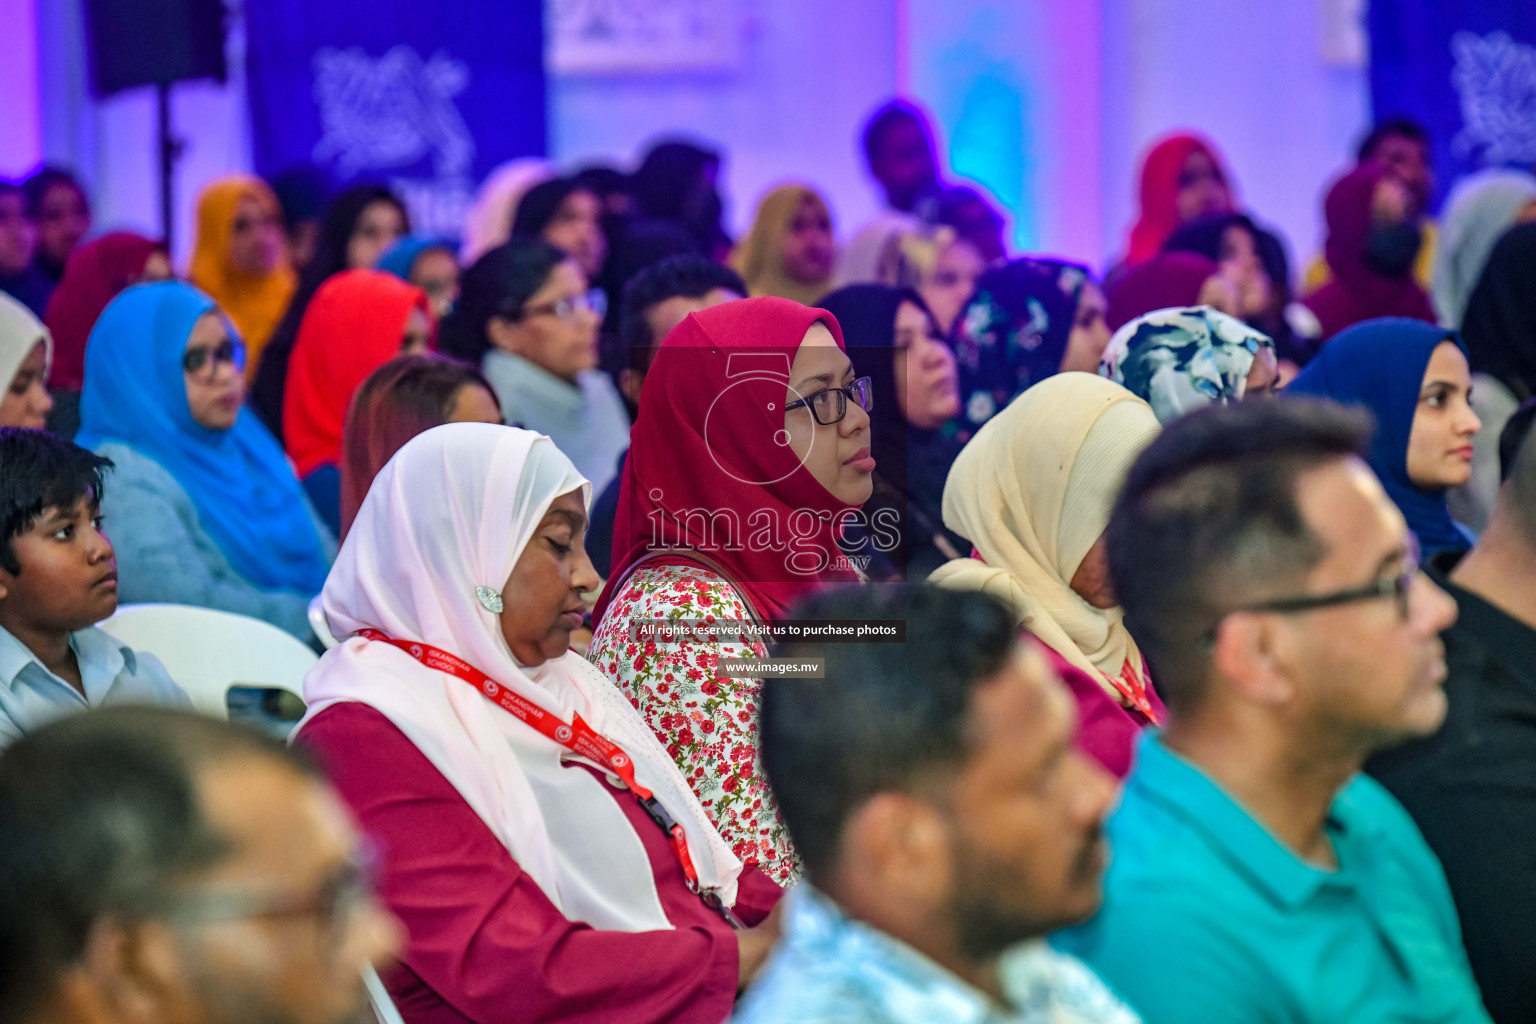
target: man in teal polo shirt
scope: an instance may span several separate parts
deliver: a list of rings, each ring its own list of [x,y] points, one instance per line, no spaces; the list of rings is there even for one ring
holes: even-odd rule
[[[1298,399],[1208,408],[1170,424],[1132,468],[1106,535],[1113,585],[1170,714],[1164,732],[1146,737],[1107,832],[1113,853],[1101,912],[1086,925],[1055,936],[1057,946],[1084,959],[1152,1024],[1163,1022],[1487,1023],[1443,872],[1406,812],[1358,768],[1373,750],[1438,729],[1445,713],[1443,648],[1437,634],[1455,620],[1455,603],[1419,573],[1412,535],[1362,458],[1369,425],[1337,406]]]

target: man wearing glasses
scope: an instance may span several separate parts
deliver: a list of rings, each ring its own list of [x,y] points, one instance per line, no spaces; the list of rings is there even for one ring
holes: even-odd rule
[[[1055,937],[1060,947],[1085,959],[1152,1024],[1160,1022],[1487,1022],[1442,869],[1402,807],[1358,769],[1372,751],[1437,730],[1445,715],[1443,631],[1456,619],[1455,602],[1422,575],[1405,522],[1360,456],[1368,440],[1368,425],[1336,405],[1297,400],[1204,409],[1172,423],[1133,465],[1107,532],[1112,583],[1171,715],[1164,732],[1146,737],[1106,834],[1116,855],[1106,877],[1104,908],[1090,923]]]
[[[124,707],[88,712],[48,725],[14,743],[0,757],[0,1018],[16,1024],[347,1024],[372,1020],[362,972],[395,954],[400,938],[399,924],[377,906],[368,883],[367,858],[346,812],[313,767],[272,739],[225,723],[166,708]]]

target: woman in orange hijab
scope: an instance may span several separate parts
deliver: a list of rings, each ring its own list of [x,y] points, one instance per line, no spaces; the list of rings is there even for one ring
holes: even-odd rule
[[[253,376],[262,349],[287,308],[296,288],[296,276],[290,264],[279,203],[271,189],[260,179],[245,175],[230,175],[215,180],[203,190],[198,202],[197,239],[189,270],[192,283],[216,301],[232,321],[247,346],[246,378]]]

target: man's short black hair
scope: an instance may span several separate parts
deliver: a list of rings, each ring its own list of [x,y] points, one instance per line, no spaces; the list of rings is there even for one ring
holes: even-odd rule
[[[1401,137],[1413,140],[1424,146],[1426,150],[1430,148],[1430,136],[1423,124],[1414,118],[1398,115],[1378,122],[1358,146],[1356,156],[1359,163],[1373,158],[1379,146],[1388,138]]]
[[[1508,501],[1527,542],[1536,548],[1536,441],[1532,441],[1532,424],[1536,419],[1536,398],[1525,402],[1512,417],[1500,435],[1500,455],[1504,486],[1508,492],[1503,500]]]
[[[0,566],[13,575],[22,571],[14,546],[15,539],[28,531],[43,512],[51,508],[69,509],[83,498],[99,504],[102,496],[105,470],[113,466],[111,460],[42,430],[0,427]]]
[[[978,592],[947,592],[920,585],[881,585],[824,592],[796,608],[791,618],[817,620],[904,620],[905,643],[792,643],[775,649],[775,656],[825,658],[825,679],[767,679],[763,686],[759,732],[764,770],[792,840],[811,880],[827,880],[834,871],[845,821],[860,805],[881,792],[906,789],[927,773],[961,763],[967,748],[967,721],[973,690],[1002,670],[1015,648],[1018,638],[1012,614],[997,601]]]
[[[1125,613],[1126,626],[1142,650],[1164,701],[1176,711],[1194,707],[1202,696],[1210,664],[1204,639],[1226,613],[1239,604],[1282,596],[1294,589],[1328,552],[1300,513],[1296,492],[1299,476],[1329,462],[1365,453],[1373,427],[1367,414],[1325,401],[1297,398],[1208,407],[1172,421],[1132,465],[1106,531],[1111,583]]]
[[[94,924],[106,917],[148,921],[172,908],[176,884],[186,875],[219,862],[229,851],[228,841],[206,819],[197,795],[197,774],[204,766],[227,759],[259,757],[279,762],[310,778],[319,777],[311,763],[277,740],[240,726],[172,708],[121,706],[89,711],[56,721],[16,741],[0,755],[0,1007],[0,1020],[23,1020],[49,997],[61,973],[79,960]]]
[[[660,260],[635,274],[623,288],[620,325],[620,342],[629,354],[629,367],[644,372],[648,369],[654,349],[663,339],[653,337],[645,315],[653,306],[676,297],[702,298],[715,289],[724,289],[745,297],[748,287],[734,270],[699,255],[686,253]]]
[[[901,123],[915,123],[927,134],[932,134],[926,115],[912,103],[901,99],[893,99],[875,110],[867,120],[862,135],[862,145],[867,164],[872,167],[876,161],[885,136],[890,129]]]

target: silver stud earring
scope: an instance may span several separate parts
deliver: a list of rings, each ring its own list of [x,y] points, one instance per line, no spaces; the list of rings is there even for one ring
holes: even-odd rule
[[[487,611],[498,614],[503,612],[504,606],[501,594],[497,591],[491,588],[483,586],[476,586],[475,593],[478,601]]]

